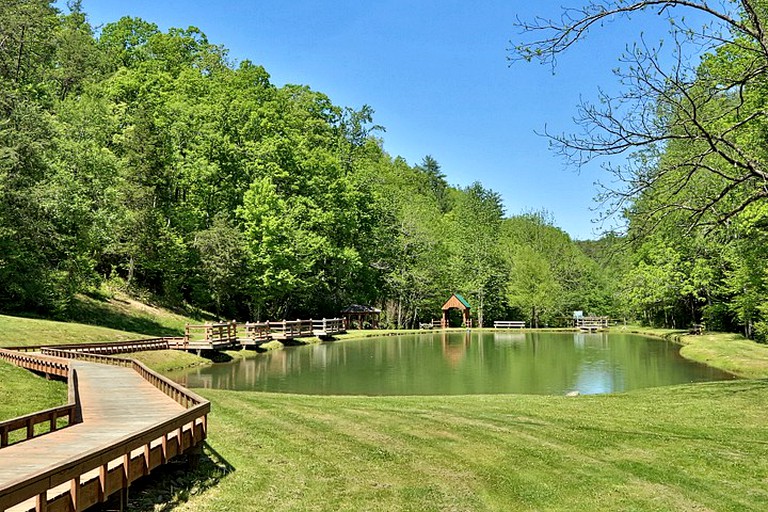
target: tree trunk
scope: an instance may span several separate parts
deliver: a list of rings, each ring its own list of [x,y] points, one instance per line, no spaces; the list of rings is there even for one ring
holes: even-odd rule
[[[26,27],[22,25],[21,30],[21,34],[16,66],[15,75],[15,80],[17,84],[20,83],[20,79],[22,64],[24,47]]]
[[[133,256],[130,256],[128,268],[127,286],[130,286],[134,275],[135,265],[134,259]]]
[[[483,312],[484,302],[484,297],[482,292],[481,291],[479,299],[478,318],[478,327],[481,328],[483,327],[484,316]]]

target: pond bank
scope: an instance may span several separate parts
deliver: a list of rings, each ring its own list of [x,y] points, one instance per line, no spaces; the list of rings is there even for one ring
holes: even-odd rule
[[[637,326],[627,326],[623,332],[628,332],[666,339],[681,345],[680,354],[687,359],[708,365],[730,373],[742,378],[753,379],[768,379],[768,345],[760,344],[745,338],[739,334],[729,333],[706,332],[701,335],[693,335],[683,330],[645,328]]]

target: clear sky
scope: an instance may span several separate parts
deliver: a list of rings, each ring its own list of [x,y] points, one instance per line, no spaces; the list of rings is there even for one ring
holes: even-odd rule
[[[601,227],[592,223],[596,180],[610,181],[597,164],[591,164],[580,172],[565,168],[562,160],[548,149],[548,140],[534,133],[546,127],[553,132],[576,131],[572,120],[580,98],[595,99],[598,87],[613,90],[617,83],[611,72],[626,44],[643,32],[651,40],[657,40],[666,28],[662,17],[647,16],[634,23],[617,22],[607,25],[559,59],[557,70],[535,63],[507,64],[509,41],[519,39],[514,19],[558,16],[564,0],[327,0],[84,0],[83,7],[95,27],[128,15],[156,23],[160,28],[197,26],[215,44],[226,46],[233,61],[248,59],[267,68],[274,84],[305,84],[328,95],[336,105],[358,108],[367,103],[376,111],[374,121],[387,129],[382,135],[386,151],[416,165],[428,153],[438,161],[451,184],[465,186],[476,180],[502,195],[508,215],[544,208],[554,216],[555,223],[577,239],[595,238]]]

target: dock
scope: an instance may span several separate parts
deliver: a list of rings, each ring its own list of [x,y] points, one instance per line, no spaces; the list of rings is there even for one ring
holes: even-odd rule
[[[583,316],[574,319],[575,327],[584,332],[595,332],[607,330],[610,322],[610,318],[606,316]]]

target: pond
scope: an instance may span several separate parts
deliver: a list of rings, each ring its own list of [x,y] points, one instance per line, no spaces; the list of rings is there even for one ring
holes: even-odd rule
[[[196,369],[170,376],[183,386],[322,395],[441,395],[510,393],[563,395],[574,390],[582,394],[610,393],[640,388],[704,381],[732,379],[732,375],[684,359],[679,354],[679,347],[669,342],[628,334],[609,334],[505,332],[437,332],[428,334],[392,336],[287,348],[258,355],[253,358]]]

